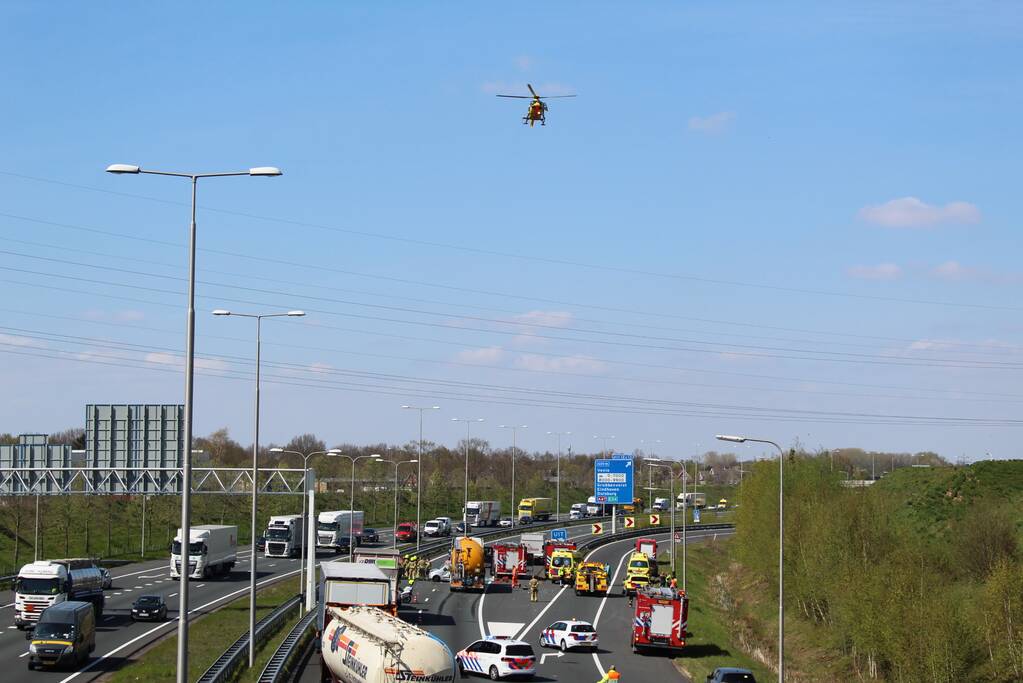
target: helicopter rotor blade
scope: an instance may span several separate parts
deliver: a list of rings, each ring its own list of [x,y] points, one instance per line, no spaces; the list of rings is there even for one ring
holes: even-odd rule
[[[508,95],[502,94],[498,94],[495,96],[500,97],[506,98],[527,99],[533,99],[532,97],[528,96]]]
[[[539,98],[539,97],[533,88],[531,84],[527,83],[527,87],[531,93],[534,98]]]
[[[547,99],[560,98],[572,98],[577,96],[575,93],[570,95],[566,95],[546,96],[541,96],[537,98],[543,100]]]

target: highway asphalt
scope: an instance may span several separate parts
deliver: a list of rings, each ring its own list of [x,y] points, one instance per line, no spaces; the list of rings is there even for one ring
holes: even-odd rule
[[[2,677],[5,683],[27,682],[82,683],[93,680],[124,665],[133,655],[162,637],[177,630],[178,580],[170,578],[168,557],[123,566],[112,570],[113,586],[106,591],[106,610],[97,625],[97,646],[90,660],[77,671],[28,671],[27,666],[28,643],[24,633],[13,626],[13,607],[0,608],[0,618],[7,618],[7,623],[0,628],[0,660],[9,672]],[[238,549],[238,563],[229,577],[190,581],[190,614],[194,616],[210,612],[248,593],[250,551],[247,547]],[[164,595],[168,605],[168,619],[164,622],[131,622],[130,605],[139,595]],[[257,583],[262,585],[299,573],[299,559],[260,557],[257,566]],[[322,551],[317,554],[317,561],[347,558]],[[373,547],[389,547],[390,529],[381,533],[381,543]],[[12,595],[2,605],[14,602]],[[232,643],[225,640],[224,650]]]
[[[610,564],[614,581],[607,597],[576,596],[572,587],[563,588],[546,580],[542,583],[538,603],[530,603],[527,589],[512,590],[508,586],[490,585],[485,593],[452,593],[446,584],[418,580],[415,585],[416,603],[404,606],[400,616],[440,637],[455,652],[485,635],[513,635],[532,644],[540,662],[534,680],[588,683],[599,680],[610,665],[615,665],[625,681],[687,681],[666,656],[632,654],[630,644],[633,614],[621,592],[624,570],[620,570],[623,560],[634,546],[635,537],[611,542],[592,551],[590,559]],[[599,652],[573,651],[559,656],[559,650],[541,648],[538,641],[541,630],[557,620],[576,618],[594,623],[600,636]],[[296,679],[305,683],[318,683],[320,674],[318,658],[314,653]],[[590,524],[567,527],[570,537],[580,543],[591,539]],[[694,542],[731,532],[691,529],[687,540]],[[662,532],[650,535],[667,544],[669,534]],[[444,556],[431,557],[434,566],[442,565]]]

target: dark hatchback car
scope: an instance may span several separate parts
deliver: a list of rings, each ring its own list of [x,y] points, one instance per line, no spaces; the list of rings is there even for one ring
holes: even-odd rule
[[[519,518],[519,525],[528,525],[533,523],[533,519],[530,515],[524,515]]]
[[[472,525],[467,525],[463,522],[459,522],[454,525],[454,532],[460,534],[464,534],[472,531]]]
[[[151,595],[147,596],[141,596],[132,604],[131,615],[133,621],[164,621],[167,617],[167,606],[163,596],[158,596]]]
[[[263,535],[257,537],[256,542],[256,548],[259,553],[265,551],[266,539]]]
[[[362,541],[366,543],[380,543],[379,535],[376,529],[372,528],[364,528],[362,534]]]
[[[746,669],[730,667],[717,668],[713,673],[707,676],[708,683],[756,683],[754,675],[750,670]]]

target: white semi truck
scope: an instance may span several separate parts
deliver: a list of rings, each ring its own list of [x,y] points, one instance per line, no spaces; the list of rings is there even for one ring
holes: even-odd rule
[[[442,640],[416,627],[385,611],[374,607],[356,604],[345,609],[331,606],[326,607],[326,623],[320,640],[321,680],[325,683],[391,683],[396,681],[452,682],[455,678],[455,662],[452,652]]]
[[[303,519],[301,515],[282,515],[270,517],[265,534],[265,557],[299,557],[304,546]]]
[[[91,559],[60,559],[37,561],[23,566],[17,575],[14,587],[15,626],[19,629],[31,628],[37,622],[42,611],[51,605],[67,601],[79,601],[90,602],[93,606],[97,617],[102,615],[105,602],[103,591],[103,574]]]
[[[361,545],[361,538],[364,525],[364,511],[339,510],[319,513],[317,523],[316,547],[332,549],[338,551],[343,548],[347,550],[349,545],[350,533],[356,546]]]
[[[466,508],[466,513],[469,524],[473,527],[496,526],[500,519],[500,501],[468,501]]]
[[[235,565],[237,559],[236,555],[238,530],[237,526],[221,525],[203,525],[190,528],[187,556],[187,573],[190,578],[199,579],[229,573]],[[170,563],[170,573],[172,578],[179,578],[182,564],[182,533],[179,527],[172,544]]]

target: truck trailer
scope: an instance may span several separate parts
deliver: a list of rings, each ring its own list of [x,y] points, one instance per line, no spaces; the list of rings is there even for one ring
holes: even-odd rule
[[[316,543],[317,548],[326,548],[338,551],[342,549],[348,549],[350,537],[355,546],[360,546],[364,520],[364,511],[339,510],[318,513]]]
[[[14,622],[19,630],[33,627],[38,621],[41,613],[49,606],[68,601],[91,602],[97,617],[102,615],[105,603],[102,571],[89,559],[73,559],[41,560],[23,566],[17,575],[14,586]]]
[[[549,498],[523,498],[518,505],[518,514],[520,518],[526,516],[531,517],[533,521],[542,521],[549,520],[553,511],[553,501]]]
[[[469,523],[472,527],[497,526],[500,519],[500,501],[468,501],[466,508],[466,516]]]
[[[265,547],[265,557],[299,557],[304,546],[303,519],[301,515],[282,515],[270,517],[265,535],[266,540]]]
[[[190,528],[187,555],[187,573],[190,578],[199,579],[229,573],[236,564],[237,536],[237,526],[221,525],[203,525]],[[172,544],[170,563],[170,573],[172,578],[180,578],[182,562],[182,533],[179,527]]]

